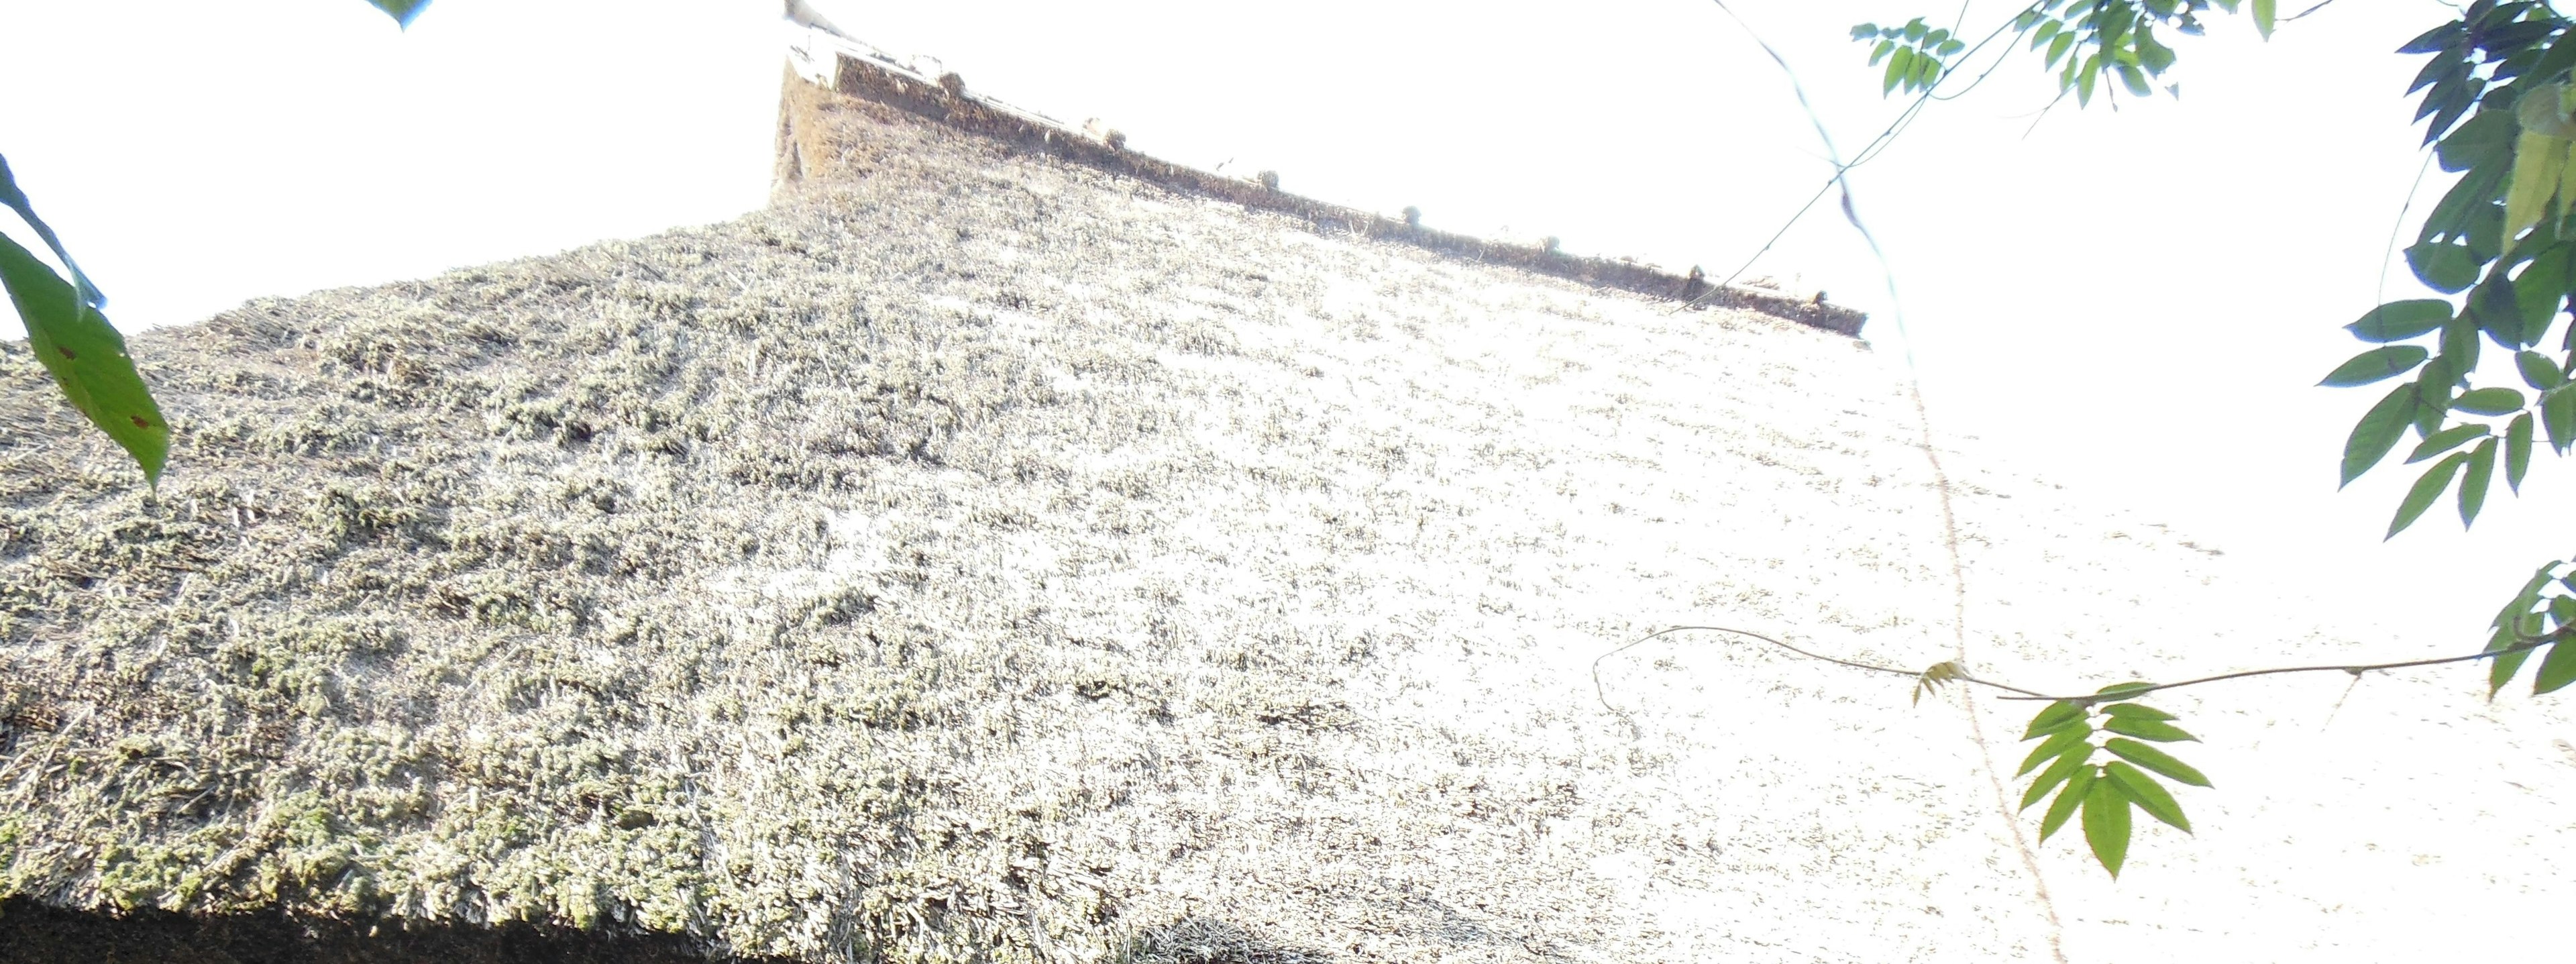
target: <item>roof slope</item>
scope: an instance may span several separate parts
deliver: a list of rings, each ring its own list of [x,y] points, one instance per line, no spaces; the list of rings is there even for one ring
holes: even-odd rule
[[[135,344],[182,433],[159,497],[59,404],[24,351],[0,352],[0,893],[61,906],[233,909],[682,932],[722,952],[897,960],[1745,960],[2046,960],[2051,926],[1960,714],[1905,708],[1904,687],[1757,650],[1679,643],[1588,667],[1615,644],[1676,621],[1740,623],[1857,657],[1921,666],[1952,656],[1938,514],[1899,385],[1849,338],[1737,310],[1673,314],[1668,303],[1366,240],[1009,149],[874,104],[809,104],[850,176],[741,221],[396,284],[260,302]],[[2233,960],[2409,945],[2403,908],[2432,894],[2510,911],[2553,899],[2566,832],[2534,829],[2524,865],[2422,866],[2414,883],[2357,893],[2350,881],[2435,846],[2433,805],[2356,782],[2396,826],[2368,856],[2316,825],[2318,780],[2356,759],[2283,731],[2304,762],[2254,759],[2269,717],[2176,702],[2216,739],[2200,842],[2149,828],[2116,893],[2057,842],[2041,857],[2078,956],[2234,950]],[[2115,652],[2122,672],[2162,672],[2190,653],[2271,656],[2314,634],[2191,544],[2012,474],[1959,468],[1977,666],[2044,680]],[[2547,827],[2540,804],[2493,794],[2503,778],[2562,800],[2576,782],[2473,707],[2427,737],[2401,699],[2340,717],[2517,827]],[[2263,710],[2308,691],[2250,686],[2220,703]],[[2000,743],[2018,714],[1986,703],[1977,720]],[[2336,900],[2335,931],[2286,928]]]

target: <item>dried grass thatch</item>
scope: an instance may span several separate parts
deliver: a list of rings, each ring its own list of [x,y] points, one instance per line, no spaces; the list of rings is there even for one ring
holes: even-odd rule
[[[1018,150],[867,102],[812,100],[797,133],[844,172],[745,220],[375,288],[260,302],[135,344],[181,433],[159,496],[58,402],[23,349],[0,354],[0,895],[60,908],[140,908],[679,933],[716,952],[892,961],[1972,960],[2044,958],[2051,927],[1958,715],[1905,709],[1904,688],[1755,650],[1667,647],[1607,666],[1612,709],[1596,701],[1586,664],[1614,644],[1675,620],[1722,617],[1907,666],[1949,658],[1951,598],[1932,493],[1896,382],[1849,338],[1740,310],[1671,314],[1669,303],[1364,239]],[[2221,560],[2142,524],[2086,512],[2030,478],[1967,469],[1959,487],[1981,668],[2147,663],[2241,639],[2297,639],[2295,614],[2229,612]],[[2078,947],[2231,948],[2282,960],[2281,927],[2241,915],[2313,910],[2298,871],[2268,870],[2276,897],[2156,873],[2204,868],[2197,845],[2147,831],[2125,892],[2106,894],[2079,863],[2054,882]],[[2306,812],[2223,756],[2206,764],[2247,807],[2202,807],[2204,833],[2239,833],[2206,867],[2230,875],[2281,855],[2244,842]],[[2206,927],[2167,930],[2125,910],[2143,896]],[[2208,717],[2233,744],[2263,716]],[[2505,769],[2517,781],[2564,791],[2556,770]]]

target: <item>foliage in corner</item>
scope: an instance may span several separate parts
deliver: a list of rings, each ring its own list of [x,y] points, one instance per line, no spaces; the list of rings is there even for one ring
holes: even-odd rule
[[[2427,464],[2401,499],[2386,533],[2392,539],[2449,495],[2465,528],[2475,522],[2499,477],[2516,494],[2542,441],[2561,456],[2576,448],[2576,325],[2569,325],[2570,296],[2576,293],[2576,77],[2576,24],[2545,3],[2478,0],[2397,50],[2431,57],[2409,88],[2438,164],[2461,177],[2427,216],[2405,260],[2422,284],[2446,297],[2402,299],[2375,307],[2345,328],[2368,347],[2327,374],[2321,384],[2342,389],[2405,379],[2364,412],[2343,447],[2339,476],[2346,485],[2385,461],[2410,432],[2415,440],[2402,462]],[[2132,806],[2188,831],[2179,809],[2150,775],[2207,787],[2201,774],[2144,742],[2190,740],[2165,713],[2132,702],[2139,684],[2052,703],[2034,719],[2024,739],[2042,740],[2020,771],[2038,774],[2023,801],[2024,809],[2057,792],[2041,823],[2043,839],[2081,810],[2094,855],[2115,876],[2125,859]],[[2140,97],[2175,59],[2155,30],[2198,35],[2207,11],[2239,12],[2236,0],[2039,0],[1996,31],[2023,36],[2081,104],[2108,78]],[[2533,692],[2549,694],[2576,680],[2576,560],[2544,563],[2496,616],[2485,648],[2491,696],[2512,682],[2536,653]],[[1870,63],[1889,60],[1884,91],[1930,91],[1964,49],[1918,20],[1904,28],[1854,27],[1854,39],[1878,41]],[[2268,38],[2277,22],[2275,2],[2245,2],[2257,31]],[[1916,695],[1936,683],[1927,671]]]
[[[167,459],[169,427],[126,350],[124,340],[99,310],[104,300],[16,184],[4,157],[0,157],[0,204],[14,212],[42,239],[74,278],[68,282],[24,246],[0,234],[0,281],[25,325],[31,351],[55,379],[68,401],[135,459],[149,483],[155,485]]]
[[[2567,325],[2569,296],[2576,291],[2576,223],[2567,218],[2576,195],[2576,38],[2569,20],[2542,3],[2481,0],[2399,48],[2399,53],[2430,56],[2408,93],[2420,93],[2416,115],[2441,167],[2462,177],[2429,213],[2405,256],[2418,280],[2449,298],[2405,299],[2376,307],[2346,328],[2369,348],[2329,374],[2322,384],[2349,388],[2412,375],[2380,398],[2356,424],[2344,447],[2340,477],[2346,485],[2382,463],[2410,432],[2416,438],[2403,463],[2431,462],[2408,488],[2387,530],[2392,539],[2449,495],[2465,528],[2480,514],[2497,478],[2517,493],[2541,441],[2560,456],[2576,446],[2576,328]],[[2488,643],[2491,694],[2512,681],[2532,654],[2542,653],[2533,692],[2546,694],[2576,681],[2576,647],[2560,645],[2576,622],[2576,585],[2566,560],[2544,563],[2496,617]]]
[[[134,458],[150,485],[155,487],[167,461],[170,428],[130,357],[123,337],[103,315],[105,298],[78,266],[53,229],[37,215],[29,198],[17,185],[4,157],[0,157],[0,202],[28,226],[72,276],[68,282],[28,248],[0,233],[0,281],[27,330],[30,350],[54,378],[70,404]],[[405,28],[425,9],[430,0],[367,0]]]
[[[2061,94],[2071,93],[2085,106],[2106,81],[2114,80],[2134,96],[2153,96],[2153,83],[2176,61],[2176,53],[2155,36],[2159,27],[2189,36],[2205,32],[2201,17],[2213,7],[2232,14],[2239,9],[2239,0],[2042,0],[2027,7],[1997,32],[2028,36],[2028,50],[2041,52],[2046,68],[2057,70]],[[1874,66],[1886,61],[1882,92],[1927,92],[1954,68],[1954,59],[1972,50],[1946,30],[1928,27],[1920,17],[1901,27],[1885,28],[1865,23],[1851,28],[1854,41],[1877,41],[1868,62]],[[2253,0],[2250,11],[2258,31],[2268,38],[2275,24],[2275,0]],[[2179,85],[2167,85],[2168,92],[2179,96]]]
[[[428,6],[429,0],[368,0],[371,4],[393,18],[402,27],[406,28]]]

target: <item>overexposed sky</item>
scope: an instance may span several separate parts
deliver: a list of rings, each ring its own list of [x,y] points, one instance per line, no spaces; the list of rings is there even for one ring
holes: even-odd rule
[[[2218,17],[2208,38],[2177,38],[2184,99],[2059,108],[2032,124],[2053,90],[2026,54],[1962,99],[1935,105],[1880,159],[1853,173],[1858,209],[1885,248],[1902,301],[1829,201],[1755,268],[1870,311],[1878,361],[1904,371],[1899,308],[1942,436],[1977,436],[1969,446],[2257,559],[2352,619],[2415,635],[2402,654],[2475,647],[2485,620],[2536,563],[2570,548],[2549,514],[2571,491],[2558,459],[2540,459],[2523,499],[2497,497],[2467,537],[2446,505],[2388,545],[2378,539],[2408,474],[2386,468],[2337,496],[2334,463],[2348,425],[2379,393],[2311,387],[2360,346],[2335,329],[2377,302],[2391,231],[2421,164],[2404,89],[2421,62],[2388,51],[2452,13],[2434,0],[2336,3],[2259,43],[2243,18]],[[109,315],[128,331],[201,319],[250,297],[387,281],[735,216],[765,203],[785,35],[772,0],[437,0],[407,33],[358,0],[81,3],[0,3],[0,153],[111,300]],[[1073,122],[1097,115],[1129,134],[1131,148],[1230,173],[1276,169],[1286,189],[1382,212],[1418,205],[1434,227],[1530,239],[1553,234],[1570,250],[1728,273],[1770,235],[1831,170],[1782,73],[1714,3],[1671,0],[1561,4],[1317,2],[1277,4],[814,1],[845,31],[897,54],[935,56],[976,91]],[[1959,5],[1921,0],[1737,0],[1736,9],[1790,61],[1843,151],[1855,151],[1895,116],[1849,25],[1960,16]],[[1969,2],[1965,32],[1979,35],[2018,7]],[[2402,266],[2387,277],[2386,298],[2418,293]]]

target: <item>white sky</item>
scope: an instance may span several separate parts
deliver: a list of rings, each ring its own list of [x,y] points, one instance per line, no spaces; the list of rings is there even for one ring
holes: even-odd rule
[[[2015,59],[1977,92],[1931,109],[1884,158],[1854,173],[1859,209],[1887,250],[1938,430],[2053,479],[2256,558],[2359,621],[2417,635],[2405,653],[2476,646],[2485,620],[2534,565],[2569,548],[2544,513],[2567,497],[2566,467],[2541,458],[2524,499],[2498,496],[2468,537],[2445,505],[2391,544],[2377,539],[2408,475],[2384,469],[2337,496],[2333,468],[2345,431],[2378,392],[2310,387],[2358,346],[2335,329],[2374,304],[2391,229],[2421,162],[2402,91],[2421,61],[2387,52],[2451,12],[2432,0],[2337,3],[2260,44],[2242,18],[2220,17],[2208,38],[2177,38],[2185,100],[2057,109],[2025,137],[2051,90],[2032,58]],[[387,281],[738,215],[764,203],[785,37],[772,0],[437,0],[407,34],[358,0],[7,2],[0,7],[0,152],[99,285],[126,331],[199,320],[250,297]],[[814,0],[841,28],[888,51],[934,55],[977,91],[1074,122],[1102,116],[1145,152],[1229,172],[1277,169],[1287,190],[1387,212],[1418,204],[1431,225],[1470,233],[1561,237],[1568,249],[1725,273],[1752,252],[1829,172],[1780,71],[1711,3],[1676,0],[1548,4],[1315,0],[1290,7],[1167,2],[1040,3]],[[1846,30],[1855,21],[1957,16],[1958,5],[1932,0],[1739,0],[1736,7],[1791,61],[1844,151],[1855,150],[1896,114]],[[1876,316],[1867,334],[1894,372],[1906,358],[1879,266],[1828,203],[1752,272],[1802,280]],[[1966,7],[1972,34],[2017,8],[1992,0]],[[2401,265],[2386,297],[2417,293]]]

